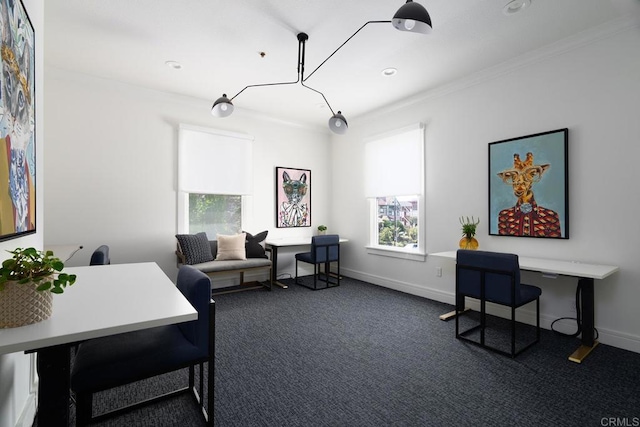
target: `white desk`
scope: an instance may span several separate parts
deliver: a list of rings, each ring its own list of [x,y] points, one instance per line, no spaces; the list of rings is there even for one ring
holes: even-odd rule
[[[159,326],[178,323],[197,319],[197,312],[171,281],[155,263],[138,263],[66,268],[65,272],[77,275],[76,283],[66,289],[63,295],[53,295],[53,315],[43,322],[16,328],[0,329],[0,354],[22,351],[38,351],[39,392],[38,406],[38,425],[62,426],[68,425],[69,391],[69,353],[71,344],[88,339]]]
[[[578,278],[578,284],[581,288],[582,328],[581,347],[570,356],[569,360],[579,363],[593,350],[598,343],[594,338],[594,283],[594,279],[603,279],[613,274],[620,269],[616,266],[605,265],[537,258],[519,256],[519,265],[521,270],[540,272],[544,274],[569,276]],[[456,250],[429,254],[431,256],[436,256],[456,260]],[[442,320],[447,320],[458,313],[454,311],[441,316]]]
[[[278,249],[282,247],[286,247],[307,246],[311,245],[312,237],[293,237],[290,238],[267,239],[265,242],[266,247],[271,250],[272,272],[271,283],[276,284],[281,287],[287,288],[287,286],[277,281],[277,269]],[[348,242],[348,239],[340,238],[338,243],[343,243]]]

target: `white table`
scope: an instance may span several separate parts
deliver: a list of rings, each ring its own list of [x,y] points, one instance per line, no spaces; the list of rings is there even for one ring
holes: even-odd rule
[[[277,281],[277,269],[278,249],[282,247],[288,247],[307,246],[311,245],[312,237],[292,237],[288,238],[277,238],[265,240],[265,246],[271,250],[272,272],[271,283],[287,289],[287,286]],[[348,242],[348,239],[340,238],[338,243],[343,243]]]
[[[38,355],[39,391],[38,406],[38,426],[68,426],[70,350],[72,344],[83,340],[198,319],[197,312],[155,262],[66,268],[65,272],[77,275],[76,283],[66,289],[63,295],[53,295],[53,315],[47,320],[34,324],[16,328],[0,329],[0,354],[24,351],[36,351]]]
[[[581,338],[582,344],[568,359],[579,364],[593,349],[598,343],[594,338],[594,303],[594,279],[603,279],[613,274],[619,270],[618,266],[605,265],[577,262],[519,256],[519,265],[521,270],[541,272],[545,275],[564,275],[578,278],[578,284],[581,288],[582,326]],[[431,256],[436,256],[456,260],[456,250],[429,254]],[[455,310],[453,312],[442,315],[441,319],[446,320],[457,314]]]

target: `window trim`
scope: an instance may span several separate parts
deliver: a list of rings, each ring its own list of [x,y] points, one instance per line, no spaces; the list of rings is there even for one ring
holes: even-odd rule
[[[415,129],[419,129],[421,139],[420,143],[422,152],[421,159],[421,168],[420,172],[422,180],[421,185],[421,193],[416,195],[418,200],[418,246],[417,250],[411,250],[389,246],[375,244],[378,240],[377,232],[378,222],[378,210],[377,199],[374,197],[368,197],[370,205],[369,220],[369,240],[365,248],[368,254],[382,256],[405,259],[415,261],[425,262],[427,257],[426,244],[426,189],[426,150],[425,125],[421,122],[373,136],[366,139],[365,143],[371,142],[376,140],[389,138]],[[377,197],[401,196],[400,194],[396,195],[391,194],[389,195],[378,195]]]
[[[391,246],[370,244],[373,242],[377,242],[377,231],[378,224],[377,220],[378,216],[378,208],[377,201],[374,197],[369,199],[370,206],[369,243],[365,247],[367,254],[397,258],[405,259],[415,261],[425,262],[427,257],[426,248],[426,212],[423,212],[424,200],[424,195],[417,195],[418,203],[418,246],[417,250],[410,250]]]

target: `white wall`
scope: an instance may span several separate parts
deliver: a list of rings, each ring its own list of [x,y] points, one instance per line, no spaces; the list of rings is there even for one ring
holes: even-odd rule
[[[47,189],[45,196],[45,241],[46,245],[65,244],[79,244],[85,247],[69,261],[69,265],[87,265],[92,251],[101,244],[109,244],[112,263],[155,261],[172,278],[177,274],[175,259],[177,158],[178,124],[183,123],[245,133],[254,136],[254,195],[249,198],[250,223],[243,225],[246,231],[256,233],[268,228],[270,237],[293,235],[311,235],[315,228],[275,229],[275,166],[310,169],[312,173],[312,220],[315,225],[327,222],[330,210],[330,181],[328,171],[330,144],[326,129],[316,130],[267,119],[237,109],[232,117],[217,120],[209,113],[212,101],[190,99],[84,75],[47,67],[45,71],[46,92],[47,162],[45,170]],[[210,158],[211,168],[226,160],[222,158]]]
[[[403,107],[351,120],[349,135],[333,140],[333,215],[331,221],[350,242],[344,246],[342,267],[344,274],[449,303],[454,302],[454,262],[429,256],[426,262],[407,261],[366,254],[368,205],[363,195],[362,138],[420,121],[426,123],[427,187],[427,247],[429,253],[456,249],[461,234],[458,216],[481,217],[477,236],[481,249],[514,252],[522,255],[618,265],[620,272],[595,284],[596,322],[601,342],[640,352],[640,324],[636,304],[640,299],[640,270],[638,245],[640,200],[637,187],[637,162],[640,157],[640,121],[637,116],[640,96],[640,30],[637,23],[625,23],[617,27],[598,28],[583,38],[560,43],[405,103]],[[565,127],[569,128],[570,240],[554,240],[489,236],[487,224],[487,145],[491,142]],[[575,280],[564,278],[554,280],[541,278],[539,274],[526,273],[523,280],[542,287],[541,309],[543,326],[548,328],[551,321],[559,317],[573,315]],[[436,277],[435,269],[443,267],[443,277]],[[568,323],[566,332],[576,325]]]
[[[45,145],[43,113],[44,109],[42,65],[43,61],[44,21],[44,0],[23,0],[35,31],[36,41],[36,132],[36,233],[21,238],[0,242],[0,261],[9,257],[5,250],[12,250],[18,247],[35,247],[41,249],[43,245],[43,206],[43,167],[44,163],[43,150]],[[0,355],[0,427],[31,426],[34,420],[36,400],[34,385],[31,381],[36,379],[32,370],[32,362],[33,356],[22,353],[13,353],[5,355]]]

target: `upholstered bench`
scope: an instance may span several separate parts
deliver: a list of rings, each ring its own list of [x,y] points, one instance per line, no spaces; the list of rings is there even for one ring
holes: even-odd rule
[[[183,265],[190,265],[213,278],[218,275],[240,273],[240,284],[211,289],[213,295],[254,289],[272,289],[271,276],[272,262],[268,255],[272,251],[261,246],[260,242],[266,238],[266,231],[253,236],[249,233],[242,233],[247,237],[231,236],[218,236],[222,247],[219,252],[219,240],[209,240],[204,232],[193,235],[175,235],[178,240],[176,253],[178,266]],[[259,272],[267,270],[269,279],[263,282],[254,281],[245,283],[244,277],[245,273]],[[236,239],[235,247],[230,250],[224,247],[225,241]],[[238,247],[240,238],[242,242],[242,249]]]

